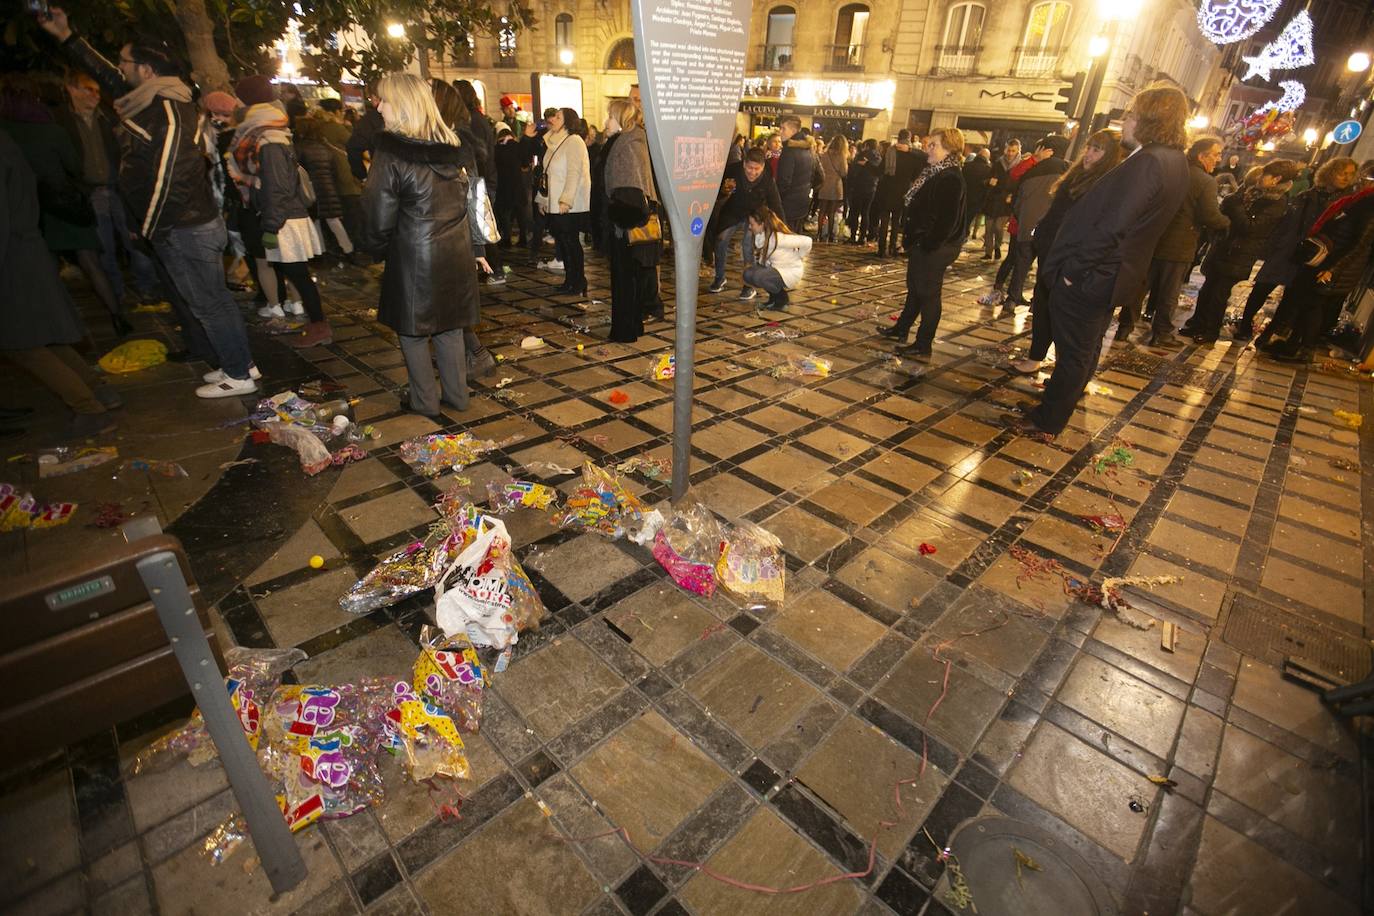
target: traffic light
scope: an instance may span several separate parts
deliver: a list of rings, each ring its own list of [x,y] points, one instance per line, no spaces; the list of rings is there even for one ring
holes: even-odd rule
[[[1086,80],[1086,73],[1081,71],[1072,76],[1070,84],[1058,88],[1058,94],[1062,101],[1056,103],[1055,108],[1064,115],[1067,120],[1075,118]]]

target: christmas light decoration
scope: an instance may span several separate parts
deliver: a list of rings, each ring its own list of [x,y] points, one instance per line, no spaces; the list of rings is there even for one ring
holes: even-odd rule
[[[1242,41],[1254,35],[1271,20],[1281,5],[1283,0],[1203,0],[1198,10],[1197,19],[1202,34],[1214,43],[1220,45]]]
[[[1279,82],[1279,86],[1284,92],[1280,99],[1266,103],[1257,109],[1255,114],[1266,113],[1270,111],[1289,112],[1296,112],[1306,100],[1306,92],[1305,87],[1302,83],[1295,80],[1287,80]]]
[[[1310,15],[1306,10],[1302,10],[1291,20],[1278,37],[1264,47],[1258,56],[1241,58],[1250,68],[1241,80],[1248,80],[1257,75],[1267,81],[1271,78],[1270,70],[1290,70],[1307,66],[1316,62],[1313,47],[1313,25]]]

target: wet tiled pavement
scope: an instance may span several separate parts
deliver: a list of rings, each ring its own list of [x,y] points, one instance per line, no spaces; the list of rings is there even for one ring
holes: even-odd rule
[[[1005,431],[999,415],[1035,396],[1034,381],[1006,370],[1010,348],[1025,345],[1026,320],[976,305],[987,267],[971,252],[951,270],[941,337],[930,365],[895,359],[871,334],[901,306],[903,266],[842,246],[820,246],[789,312],[760,314],[729,296],[702,298],[693,489],[719,515],[756,520],[783,540],[791,579],[782,609],[750,612],[678,591],[643,548],[553,529],[544,514],[522,509],[507,522],[551,615],[490,690],[459,820],[440,819],[434,799],[388,759],[384,805],[298,834],[311,877],[276,901],[248,850],[212,868],[197,843],[233,807],[218,766],[121,777],[121,766],[184,707],[129,724],[6,779],[0,807],[0,902],[10,912],[98,912],[889,913],[953,913],[939,850],[964,820],[997,813],[1045,830],[1098,876],[1122,913],[1359,913],[1363,849],[1360,736],[1278,672],[1279,653],[1256,637],[1255,619],[1283,620],[1358,653],[1372,621],[1362,523],[1374,511],[1359,467],[1366,443],[1331,411],[1372,412],[1370,385],[1331,372],[1264,363],[1234,344],[1174,352],[1114,347],[1069,430],[1050,444]],[[313,368],[263,343],[271,390],[323,374],[363,399],[357,414],[383,432],[367,461],[308,482],[271,446],[238,448],[214,426],[242,405],[177,407],[205,427],[185,454],[207,454],[195,494],[158,512],[187,542],[227,640],[251,647],[300,646],[297,680],[332,682],[409,671],[428,596],[355,618],[338,611],[335,599],[382,554],[424,532],[451,477],[425,480],[398,458],[396,444],[437,426],[397,409],[405,372],[396,346],[368,317],[376,280],[361,270],[322,274],[336,344],[305,353]],[[507,443],[463,475],[477,492],[530,460],[574,466],[670,453],[671,383],[649,379],[651,358],[672,346],[666,322],[633,346],[603,343],[606,306],[546,298],[554,278],[520,264],[508,285],[485,297],[483,338],[507,358],[464,414],[448,413],[444,427]],[[1136,606],[1181,628],[1176,652],[1162,651],[1159,626],[1141,631],[1070,594],[1069,586],[1119,576],[1179,576],[1178,581],[1126,592]],[[777,379],[767,370],[793,353],[833,360],[829,379]],[[665,860],[694,862],[741,882],[786,888],[859,873],[795,895],[761,895]],[[60,551],[35,535],[2,543],[13,562],[39,569]],[[161,430],[131,406],[122,435]],[[1129,467],[1099,461],[1119,444],[1134,456]],[[1083,516],[1121,515],[1125,529],[1086,523]],[[658,502],[667,487],[637,479],[634,487]],[[244,502],[268,491],[274,498],[245,519]],[[550,345],[534,354],[517,347],[531,333]],[[594,259],[591,285],[605,293],[605,273]],[[218,472],[242,453],[262,461]]]

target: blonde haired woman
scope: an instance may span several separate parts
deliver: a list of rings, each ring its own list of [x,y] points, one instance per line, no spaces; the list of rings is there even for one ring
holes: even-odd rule
[[[362,201],[365,216],[364,247],[386,261],[377,318],[397,333],[409,376],[409,410],[442,421],[430,353],[432,340],[442,386],[442,403],[461,411],[468,403],[463,330],[479,320],[478,266],[488,271],[481,245],[474,245],[468,217],[468,173],[457,136],[442,120],[427,82],[414,75],[401,73],[384,76],[377,89],[385,130],[377,138]]]
[[[646,135],[640,111],[628,100],[614,100],[609,107],[609,115],[623,128],[605,141],[605,183],[607,199],[608,250],[611,272],[611,327],[609,339],[616,342],[633,343],[643,332],[644,319],[657,303],[655,264],[659,261],[661,242],[630,246],[628,231],[645,224],[657,207]]]

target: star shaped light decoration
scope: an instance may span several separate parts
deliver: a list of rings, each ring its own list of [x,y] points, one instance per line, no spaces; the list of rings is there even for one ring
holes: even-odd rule
[[[1241,80],[1246,81],[1257,75],[1267,81],[1271,79],[1271,70],[1289,70],[1307,66],[1316,62],[1313,47],[1313,25],[1310,15],[1306,10],[1302,10],[1291,20],[1278,37],[1264,47],[1257,56],[1246,56],[1241,59],[1250,67]]]

